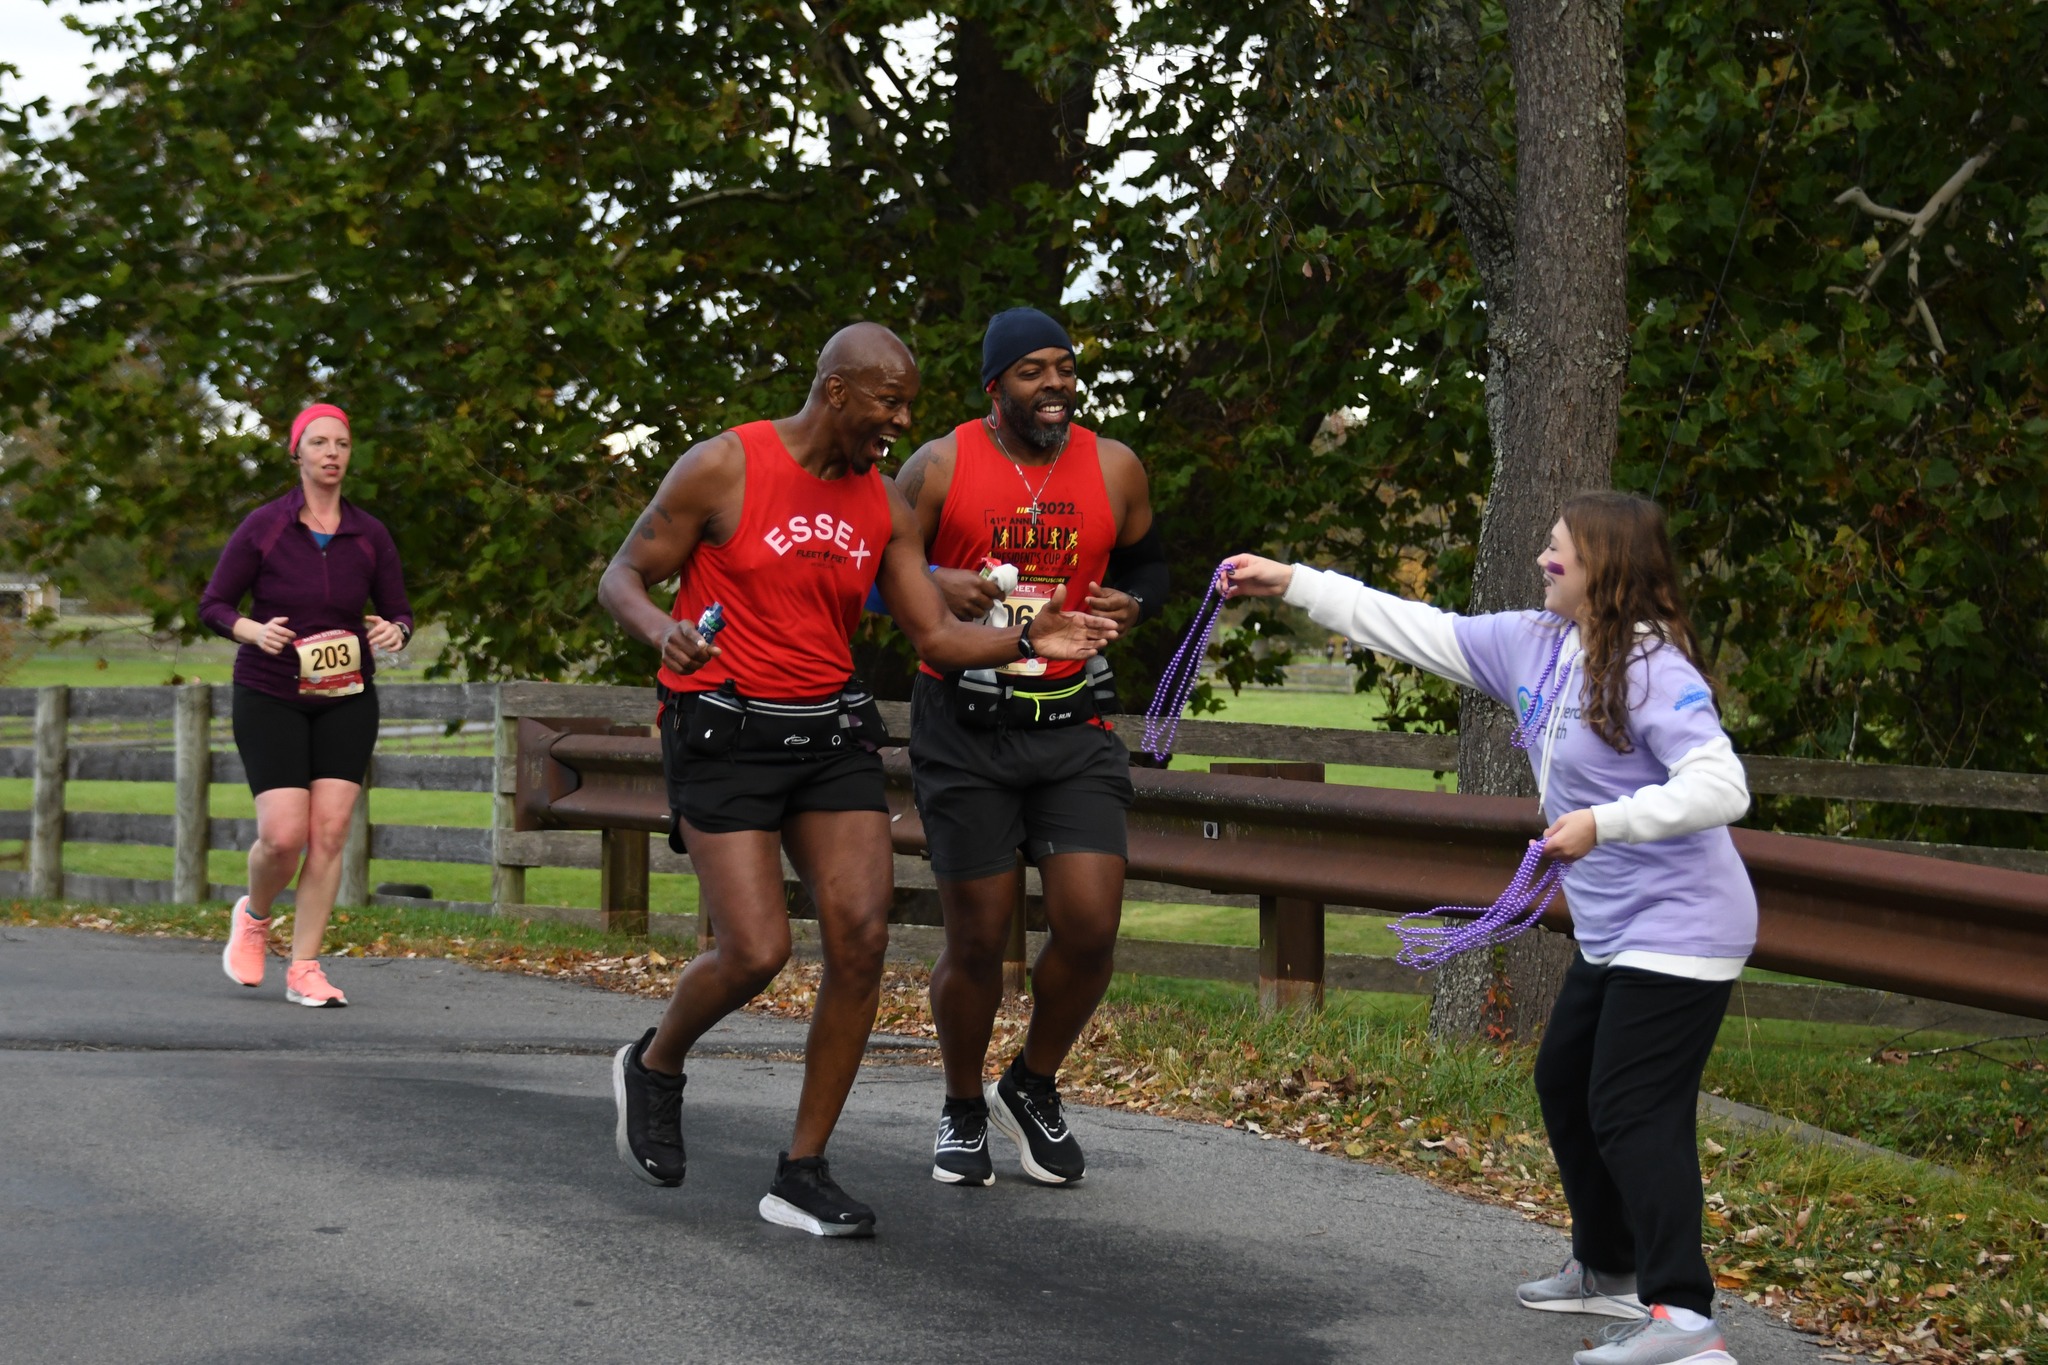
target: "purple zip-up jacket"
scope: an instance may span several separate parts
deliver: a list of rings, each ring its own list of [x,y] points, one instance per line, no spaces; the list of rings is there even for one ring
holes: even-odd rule
[[[302,486],[251,512],[230,537],[201,600],[201,621],[231,639],[235,622],[244,614],[261,623],[282,615],[296,638],[342,628],[357,634],[366,682],[376,669],[362,619],[371,600],[378,615],[412,629],[413,621],[396,546],[383,523],[343,498],[338,529],[324,550],[300,517],[306,502]],[[283,700],[298,699],[298,655],[290,648],[271,656],[252,644],[241,645],[233,672],[234,683]],[[239,610],[245,595],[254,595],[249,611]]]

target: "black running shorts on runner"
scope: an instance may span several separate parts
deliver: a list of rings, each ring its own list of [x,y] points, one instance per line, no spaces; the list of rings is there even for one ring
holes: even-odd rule
[[[232,721],[234,738],[252,794],[280,788],[309,788],[313,780],[334,779],[362,783],[379,730],[379,707],[375,684],[366,685],[364,692],[340,699],[280,699],[239,684],[233,688]]]
[[[671,811],[705,833],[780,830],[787,816],[810,811],[888,811],[880,755],[858,748],[828,757],[796,758],[772,755],[711,758],[686,752],[684,738],[696,694],[664,694],[661,729],[663,762]],[[677,853],[686,853],[679,829],[672,824],[669,844]]]
[[[920,672],[914,684],[910,744],[916,804],[924,825],[935,876],[948,880],[970,880],[1011,870],[1020,847],[1034,863],[1061,853],[1092,852],[1127,858],[1126,816],[1133,799],[1128,750],[1116,734],[1092,723],[1045,729],[967,730],[954,717],[949,685]]]

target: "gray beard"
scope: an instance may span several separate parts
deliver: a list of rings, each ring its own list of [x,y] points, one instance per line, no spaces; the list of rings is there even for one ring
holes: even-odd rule
[[[1046,427],[1039,424],[1034,411],[1013,399],[1005,392],[998,391],[997,406],[1005,427],[1033,449],[1041,453],[1050,452],[1060,447],[1066,439],[1072,418],[1073,404],[1069,401],[1069,419],[1054,426]]]

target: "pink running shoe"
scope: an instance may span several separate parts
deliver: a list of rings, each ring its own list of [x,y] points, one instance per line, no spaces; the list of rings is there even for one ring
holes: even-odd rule
[[[287,973],[287,1000],[310,1007],[343,1007],[348,1003],[344,994],[329,982],[317,960],[293,961]]]
[[[259,987],[264,979],[269,920],[256,918],[248,913],[249,897],[243,896],[236,903],[231,913],[230,937],[222,956],[223,971],[230,979],[246,987]]]

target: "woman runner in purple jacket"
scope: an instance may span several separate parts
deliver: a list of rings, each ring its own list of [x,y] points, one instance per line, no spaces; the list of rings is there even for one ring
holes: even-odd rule
[[[317,959],[339,882],[341,851],[379,729],[372,650],[396,651],[408,644],[414,627],[396,547],[383,524],[342,498],[340,488],[352,453],[348,416],[337,406],[317,403],[301,412],[292,424],[289,447],[300,477],[299,488],[251,512],[229,539],[201,602],[201,619],[212,629],[241,643],[234,669],[233,730],[257,808],[257,836],[249,852],[248,893],[235,904],[222,966],[231,980],[253,988],[262,984],[272,901],[297,877],[291,964],[285,977],[288,1000],[312,1007],[347,1005],[345,995],[328,982]],[[252,599],[247,616],[239,608],[245,596]],[[372,600],[382,615],[364,613]]]
[[[1695,1126],[1698,1085],[1733,987],[1756,940],[1756,896],[1726,827],[1748,809],[1746,774],[1721,726],[1681,595],[1662,511],[1646,498],[1602,491],[1568,499],[1537,564],[1545,582],[1544,610],[1461,616],[1374,590],[1341,575],[1239,554],[1224,564],[1222,595],[1279,595],[1354,641],[1494,697],[1520,716],[1546,822],[1544,854],[1572,866],[1565,888],[1578,947],[1541,1042],[1533,1078],[1573,1219],[1573,1255],[1556,1275],[1519,1286],[1518,1301],[1528,1309],[1621,1317],[1602,1343],[1574,1354],[1576,1365],[1733,1365],[1712,1310],[1715,1285],[1700,1249],[1702,1199]]]

